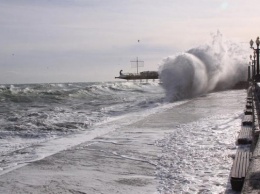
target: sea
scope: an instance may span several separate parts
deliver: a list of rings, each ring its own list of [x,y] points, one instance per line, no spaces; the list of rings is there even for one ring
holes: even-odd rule
[[[181,193],[192,187],[195,192],[198,185],[208,185],[209,190],[194,193],[223,193],[227,191],[232,194],[228,180],[234,154],[236,150],[235,139],[240,128],[246,94],[246,90],[229,90],[214,92],[197,97],[172,102],[166,101],[164,89],[159,81],[142,82],[138,81],[134,82],[123,82],[76,83],[48,84],[1,85],[0,93],[1,106],[0,151],[0,174],[2,175],[23,166],[79,144],[107,134],[124,126],[139,122],[152,115],[156,115],[170,110],[175,111],[166,113],[181,116],[175,120],[173,126],[162,135],[162,131],[158,130],[158,138],[153,142],[161,151],[155,161],[157,167],[153,177],[158,180],[157,193]],[[141,134],[132,140],[141,143],[143,138]],[[193,116],[180,117],[183,115],[187,115],[192,110]],[[150,123],[156,127],[156,123]]]
[[[79,83],[45,84],[0,85],[1,116],[0,121],[1,124],[0,133],[1,144],[0,149],[0,170],[5,170],[18,164],[28,161],[34,160],[40,157],[33,151],[28,155],[19,157],[15,153],[22,149],[36,145],[38,143],[69,136],[92,130],[97,126],[116,119],[123,117],[127,118],[128,114],[138,113],[147,115],[152,113],[151,109],[159,109],[164,103],[164,92],[159,82],[106,82],[102,83]],[[101,134],[97,133],[92,138]]]
[[[223,40],[222,34],[218,33],[213,38],[210,44],[196,47],[164,59],[159,69],[160,80],[151,80],[69,83],[17,84],[4,84],[0,86],[0,178],[3,184],[2,177],[15,170],[34,162],[89,141],[99,140],[95,143],[102,145],[109,142],[111,146],[105,146],[98,149],[94,147],[89,151],[94,152],[112,154],[112,158],[130,159],[129,165],[134,165],[130,161],[145,162],[147,168],[152,165],[154,169],[150,180],[155,182],[152,193],[166,194],[175,193],[234,193],[231,189],[229,181],[229,175],[234,155],[237,147],[235,142],[240,128],[247,93],[246,89],[236,90],[231,89],[237,82],[246,80],[247,72],[245,52],[239,45]],[[140,177],[133,180],[120,179],[116,183],[122,185],[122,189],[117,193],[149,193],[139,183]],[[106,190],[102,181],[104,177],[96,180],[95,186],[102,183],[103,186],[96,187],[94,193],[101,193]],[[107,165],[105,172],[109,171],[112,166]],[[117,168],[113,168],[113,175],[115,178]],[[131,152],[136,149],[136,145],[140,146],[137,151]],[[129,190],[124,190],[126,185]],[[142,168],[138,171],[142,173]]]

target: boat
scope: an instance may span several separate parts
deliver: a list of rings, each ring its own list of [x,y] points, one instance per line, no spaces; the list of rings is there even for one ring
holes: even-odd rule
[[[159,79],[159,76],[157,71],[145,71],[138,73],[123,73],[122,74],[123,70],[120,70],[119,75],[119,76],[114,78],[118,79],[133,80],[151,79],[155,80],[153,79]]]
[[[118,77],[115,77],[115,79],[119,79],[132,80],[138,80],[147,79],[145,80],[151,79],[156,80],[154,79],[159,79],[159,76],[158,71],[143,71],[139,73],[138,71],[138,67],[143,67],[139,64],[143,63],[143,61],[139,61],[137,56],[137,60],[136,61],[132,61],[130,62],[134,62],[136,63],[137,73],[123,73],[123,70],[120,70],[119,75]]]

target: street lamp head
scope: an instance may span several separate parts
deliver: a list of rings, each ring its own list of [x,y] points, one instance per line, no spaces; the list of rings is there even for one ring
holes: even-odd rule
[[[250,48],[252,48],[254,43],[255,42],[251,39],[249,43],[250,43]]]
[[[259,37],[257,37],[256,42],[257,46],[259,46],[260,42]]]

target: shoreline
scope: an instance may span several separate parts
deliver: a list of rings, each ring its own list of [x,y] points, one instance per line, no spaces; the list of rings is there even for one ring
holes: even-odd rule
[[[229,141],[237,131],[233,130],[235,124],[239,123],[240,107],[241,102],[234,101],[234,96],[240,95],[239,99],[244,99],[244,93],[236,90],[217,93],[212,93],[172,107],[157,114],[152,114],[129,125],[122,126],[106,134],[39,160],[0,176],[0,193],[74,193],[123,193],[127,194],[138,193],[166,193],[178,189],[182,191],[188,188],[190,192],[214,191],[218,188],[221,192],[230,189],[227,183],[229,169],[232,160],[227,155],[234,153],[234,145]],[[229,139],[223,139],[229,131]],[[220,150],[229,149],[224,153]],[[226,164],[223,170],[222,163]],[[214,163],[208,164],[213,159]],[[228,107],[228,111],[222,112]],[[222,97],[229,95],[226,99]],[[217,149],[213,145],[218,145]],[[211,172],[213,168],[216,172]],[[205,136],[206,131],[209,135]],[[185,161],[187,156],[189,160]]]

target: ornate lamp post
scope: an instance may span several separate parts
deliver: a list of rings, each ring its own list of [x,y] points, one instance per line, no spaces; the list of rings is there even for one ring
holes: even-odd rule
[[[249,62],[248,69],[248,82],[250,82],[251,78],[251,71],[250,70],[251,66],[251,62]]]
[[[254,66],[252,62],[250,60],[249,65],[251,69],[250,74],[251,74],[250,79],[249,81],[254,82]],[[249,68],[248,70],[250,70]]]
[[[255,66],[256,64],[256,60],[255,62],[256,54],[254,50],[254,54],[253,58],[251,54],[250,56],[250,60],[253,62],[251,62],[252,66],[252,76],[253,82],[256,74],[256,70]]]
[[[260,41],[258,36],[255,42],[256,42],[256,44],[257,48],[254,48],[253,46],[254,42],[251,38],[250,44],[250,48],[252,48],[256,53],[256,64],[253,64],[257,66],[256,71],[255,81],[258,82],[260,81],[260,77],[259,66],[259,49]]]

